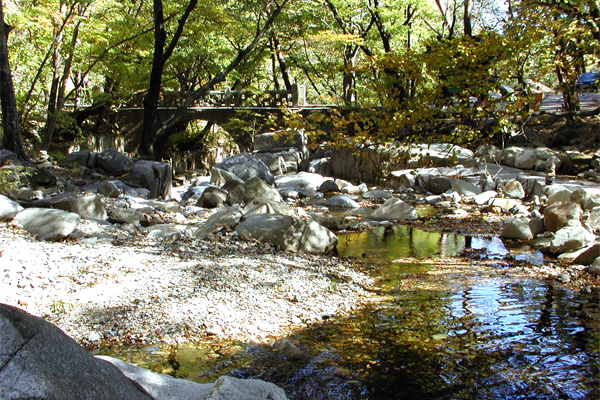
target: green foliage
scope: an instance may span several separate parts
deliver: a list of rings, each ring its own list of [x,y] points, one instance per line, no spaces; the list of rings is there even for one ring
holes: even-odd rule
[[[284,110],[284,121],[291,130],[304,129],[318,144],[324,140],[337,146],[387,144],[397,140],[450,140],[457,143],[473,143],[499,135],[514,135],[535,111],[530,105],[528,78],[574,95],[574,81],[583,70],[596,70],[600,64],[600,20],[597,2],[590,0],[512,0],[510,12],[498,9],[497,2],[482,0],[473,3],[474,37],[462,36],[462,2],[399,0],[293,0],[259,47],[219,86],[258,92],[284,85],[284,68],[291,81],[308,86],[308,103],[347,105],[346,109],[305,117],[291,110]],[[22,113],[22,123],[39,143],[52,105],[58,105],[57,131],[74,138],[84,134],[50,95],[57,79],[65,78],[65,105],[90,104],[110,99],[117,106],[147,89],[153,51],[152,2],[104,0],[14,0],[5,9],[8,22],[15,28],[8,38],[18,106]],[[265,0],[238,1],[221,0],[198,3],[163,74],[163,90],[184,92],[194,90],[218,74],[252,38],[270,3]],[[262,122],[257,116],[243,115],[228,122],[226,128],[239,143],[247,143]],[[164,1],[166,36],[171,38],[186,2]],[[502,104],[490,97],[503,83],[518,91],[508,104]],[[171,139],[175,145],[208,139],[192,129]],[[458,21],[451,34],[450,21]]]
[[[15,193],[18,188],[20,183],[18,179],[15,179],[15,175],[14,171],[7,169],[0,169],[0,193],[4,194],[8,194]]]

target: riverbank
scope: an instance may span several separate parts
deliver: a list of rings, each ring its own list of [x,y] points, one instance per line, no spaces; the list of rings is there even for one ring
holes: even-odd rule
[[[163,343],[191,342],[208,338],[242,340],[246,342],[265,342],[292,330],[332,316],[348,313],[370,299],[371,278],[357,271],[350,262],[329,256],[314,256],[275,251],[270,245],[231,237],[212,240],[180,240],[176,242],[162,242],[139,236],[116,243],[102,242],[91,244],[75,239],[58,242],[37,241],[14,227],[3,224],[0,228],[0,263],[2,267],[2,302],[16,306],[55,324],[87,349],[100,346]],[[82,221],[78,230],[85,231],[100,228],[89,221]]]
[[[374,280],[363,267],[354,261],[333,256],[301,254],[279,251],[269,244],[241,238],[231,232],[205,240],[183,238],[176,241],[164,241],[141,235],[122,236],[118,241],[85,240],[93,233],[95,238],[114,235],[112,225],[100,225],[88,220],[82,220],[72,238],[59,242],[38,241],[16,227],[6,224],[0,225],[0,257],[3,277],[0,290],[3,303],[16,306],[55,324],[87,349],[106,346],[163,343],[186,343],[210,339],[265,343],[334,316],[344,316],[372,301]],[[554,281],[576,291],[599,291],[600,279],[586,272],[584,267],[555,261],[537,265],[514,261],[507,261],[517,268],[505,269],[504,273],[540,277]],[[460,231],[464,234],[497,235],[498,220],[439,218],[435,221],[415,221],[410,225],[442,231]],[[463,254],[464,259],[478,255]]]

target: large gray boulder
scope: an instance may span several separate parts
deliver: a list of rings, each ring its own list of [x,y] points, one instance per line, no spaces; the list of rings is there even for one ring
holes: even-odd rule
[[[232,230],[238,224],[242,217],[244,212],[240,206],[236,204],[230,207],[220,209],[216,211],[196,230],[195,235],[199,238],[204,238],[211,234],[224,228],[230,230]]]
[[[590,210],[595,207],[600,206],[600,187],[588,187],[586,188],[581,188],[576,190],[571,193],[571,201],[578,203],[582,208],[584,210]]]
[[[319,190],[320,186],[325,182],[326,178],[321,175],[315,173],[305,172],[300,172],[295,174],[289,174],[277,177],[275,180],[276,187],[280,188],[283,187],[289,187],[308,188],[312,190]]]
[[[75,213],[85,218],[92,218],[106,220],[107,218],[107,207],[105,202],[101,196],[94,194],[86,196],[74,196],[72,197],[66,196],[64,200],[58,201],[54,203],[54,207],[67,211]]]
[[[226,170],[214,166],[211,170],[211,175],[210,184],[218,186],[223,186],[227,183],[231,181],[236,181],[240,183],[244,183],[242,179],[236,175]]]
[[[360,207],[359,203],[358,203],[349,196],[344,194],[340,194],[342,195],[337,195],[333,196],[325,201],[324,204],[325,206],[335,208],[342,208],[347,209],[358,208]]]
[[[138,225],[148,217],[145,213],[138,211],[134,209],[121,207],[111,207],[109,211],[109,221],[116,223],[123,223],[127,224]]]
[[[0,221],[6,221],[10,220],[19,212],[23,210],[23,208],[20,204],[9,198],[3,195],[0,195]]]
[[[145,160],[139,160],[134,166],[128,175],[124,178],[124,182],[128,185],[134,188],[144,188],[150,191],[149,197],[167,199],[171,198],[172,176],[172,169],[169,164],[155,161]]]
[[[277,132],[272,132],[256,135],[253,143],[255,151],[275,151],[288,148],[294,148],[303,153],[307,153],[307,139],[305,134],[300,131],[292,131],[288,132],[282,131]]]
[[[10,161],[14,161],[18,160],[18,158],[17,154],[9,150],[5,149],[0,149],[0,166],[2,166],[6,164]]]
[[[330,231],[313,220],[300,220],[287,215],[273,214],[256,214],[251,215],[238,225],[235,230],[240,236],[247,236],[263,242],[268,242],[280,247],[283,250],[306,253],[315,254],[329,253],[333,252],[337,244],[337,237]]]
[[[368,216],[368,219],[383,221],[381,220],[394,220],[398,221],[407,220],[414,220],[420,217],[414,208],[400,199],[395,197],[394,197],[387,200],[378,208]]]
[[[571,221],[580,221],[582,214],[582,210],[579,204],[571,202],[569,203],[554,203],[546,207],[543,211],[545,227],[551,232],[555,232],[565,226]]]
[[[514,157],[514,167],[520,169],[524,169],[528,170],[533,169],[536,159],[536,149],[524,149],[516,153]]]
[[[510,198],[517,199],[524,199],[526,195],[525,191],[521,183],[517,180],[513,180],[502,187],[502,191],[504,195]]]
[[[595,243],[592,245],[576,257],[573,262],[576,264],[585,265],[589,265],[593,263],[596,259],[600,258],[600,243]]]
[[[4,400],[30,399],[43,400],[79,400],[83,399],[104,400],[153,400],[152,396],[121,373],[119,369],[107,362],[94,358],[74,341],[53,325],[12,306],[0,304],[0,398]]]
[[[110,357],[101,356],[97,358],[111,363],[121,370],[124,375],[141,386],[157,400],[277,400],[287,400],[284,390],[275,385],[261,380],[253,379],[244,380],[227,376],[220,377],[213,383],[202,384],[152,372]]]
[[[254,177],[237,186],[227,195],[227,204],[239,204],[244,205],[250,202],[254,201],[255,203],[260,202],[274,201],[277,202],[281,201],[281,196],[277,190],[268,184],[263,179],[256,177]]]
[[[519,240],[530,240],[534,238],[534,234],[531,229],[530,224],[530,218],[509,218],[505,220],[502,228],[501,235],[502,237]]]
[[[550,249],[552,253],[558,254],[581,249],[591,243],[595,240],[595,236],[583,227],[580,223],[572,222],[572,223],[556,231],[553,235],[551,240]]]
[[[215,165],[215,167],[229,172],[246,181],[252,178],[257,177],[262,179],[269,184],[274,184],[274,176],[264,162],[246,152],[244,152],[239,154],[228,157],[220,163]]]
[[[31,208],[27,208],[17,214],[13,220],[13,223],[21,227],[39,240],[52,241],[57,241],[64,238],[72,233],[77,227],[81,218],[80,215],[57,209]]]
[[[95,155],[94,159],[94,167],[100,167],[110,174],[116,176],[121,176],[131,171],[134,167],[135,163],[128,156],[113,149],[107,149]]]

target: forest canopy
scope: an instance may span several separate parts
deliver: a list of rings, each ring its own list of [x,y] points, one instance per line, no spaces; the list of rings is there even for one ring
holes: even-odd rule
[[[537,88],[541,85],[563,93],[565,111],[576,117],[579,107],[575,82],[582,72],[600,71],[600,11],[596,0],[218,0],[209,2],[160,0],[5,0],[0,2],[6,27],[8,59],[13,86],[18,128],[4,126],[3,146],[12,150],[14,135],[23,137],[27,150],[47,149],[60,137],[74,138],[117,128],[109,115],[120,107],[134,104],[145,108],[143,140],[139,144],[140,153],[157,158],[175,145],[174,133],[184,128],[175,121],[159,121],[155,109],[168,92],[179,94],[178,104],[189,105],[210,90],[246,91],[259,94],[267,90],[291,90],[293,85],[305,86],[307,103],[343,106],[332,111],[324,122],[323,117],[309,119],[291,110],[284,110],[286,122],[339,142],[356,141],[385,142],[429,137],[432,130],[456,142],[469,142],[517,132],[536,109],[532,106]],[[7,89],[2,87],[3,121],[9,119],[4,108]],[[205,135],[194,137],[199,148]]]

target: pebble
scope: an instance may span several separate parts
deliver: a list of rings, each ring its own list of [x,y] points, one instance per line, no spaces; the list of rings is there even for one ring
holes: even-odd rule
[[[233,234],[227,234],[215,241],[183,238],[174,242],[154,241],[138,234],[128,234],[111,225],[101,226],[83,220],[74,238],[54,243],[35,240],[5,223],[0,224],[0,263],[3,275],[0,302],[16,306],[53,323],[78,342],[88,348],[112,345],[190,342],[211,336],[221,339],[248,340],[266,343],[273,337],[283,335],[303,321],[315,320],[315,310],[327,310],[328,314],[343,314],[373,296],[363,288],[373,285],[372,278],[358,271],[351,262],[331,256],[317,256],[275,251],[272,247],[260,243],[243,241]],[[91,242],[85,238],[99,234],[119,236],[119,240]],[[335,280],[336,291],[330,290]]]

